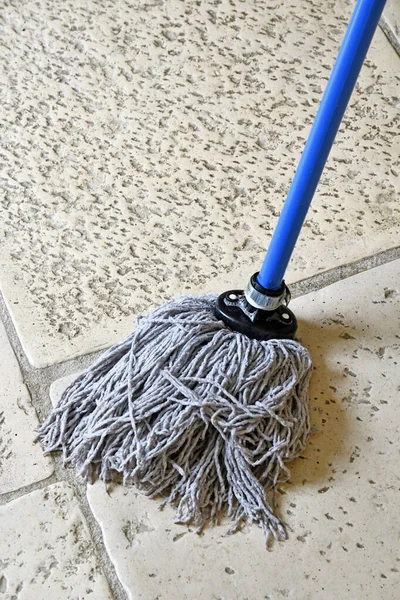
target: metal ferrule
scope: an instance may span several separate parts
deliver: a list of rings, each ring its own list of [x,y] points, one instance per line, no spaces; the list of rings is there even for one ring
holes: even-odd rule
[[[282,305],[288,305],[291,297],[289,290],[285,284],[283,286],[282,293],[273,296],[263,293],[255,288],[250,281],[245,292],[245,298],[249,304],[258,309],[269,311],[275,310]]]

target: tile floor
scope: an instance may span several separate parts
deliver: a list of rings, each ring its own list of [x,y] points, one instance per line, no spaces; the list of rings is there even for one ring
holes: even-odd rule
[[[2,26],[2,109],[8,125],[2,148],[4,201],[0,225],[3,242],[0,264],[0,287],[30,363],[38,368],[107,346],[131,329],[134,314],[152,302],[157,303],[178,290],[205,289],[241,283],[261,260],[348,19],[351,1],[297,0],[281,3],[264,2],[171,0],[164,6],[158,2],[138,4],[141,9],[126,1],[70,0],[66,2],[43,1],[6,4]],[[398,245],[399,222],[398,181],[400,170],[398,56],[382,32],[378,30],[324,175],[288,274],[292,282]]]
[[[172,521],[174,515],[131,489],[86,486],[55,458],[45,458],[31,442],[35,429],[70,378],[92,360],[87,355],[113,343],[132,328],[135,313],[179,290],[215,291],[244,282],[262,257],[352,6],[352,1],[297,0],[281,3],[254,0],[180,1],[140,3],[72,0],[65,2],[40,0],[2,5],[0,101],[2,132],[0,304],[0,388],[0,598],[7,600],[143,599],[148,600],[215,600],[398,599],[400,587],[399,464],[400,444],[400,254],[398,250],[400,223],[400,69],[399,0],[389,0],[382,30],[378,30],[287,276],[299,296],[291,303],[300,320],[299,336],[312,353],[315,367],[310,394],[314,431],[303,457],[293,463],[291,480],[281,488],[278,507],[292,529],[288,542],[276,544],[268,554],[256,528],[226,538],[224,527],[206,531],[201,537]]]

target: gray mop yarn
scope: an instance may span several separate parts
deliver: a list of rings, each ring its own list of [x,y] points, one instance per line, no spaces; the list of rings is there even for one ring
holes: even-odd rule
[[[201,529],[207,522],[218,523],[221,515],[226,512],[233,522],[230,532],[235,531],[246,521],[260,524],[267,538],[271,534],[278,539],[286,539],[286,528],[275,512],[275,493],[279,483],[288,480],[290,473],[285,463],[297,457],[304,449],[309,429],[308,383],[311,371],[311,360],[307,350],[296,341],[288,340],[257,341],[230,330],[214,316],[212,310],[216,295],[180,296],[169,301],[147,316],[139,317],[137,327],[129,337],[106,352],[63,393],[59,403],[39,429],[37,438],[42,442],[45,452],[62,451],[64,463],[70,463],[88,480],[99,478],[110,482],[119,473],[125,484],[134,483],[152,497],[162,495],[177,508],[176,522],[196,525]],[[272,491],[272,502],[267,499],[267,491]]]

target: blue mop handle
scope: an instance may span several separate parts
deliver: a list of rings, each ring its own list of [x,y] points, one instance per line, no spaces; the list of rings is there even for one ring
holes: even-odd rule
[[[385,0],[358,0],[352,16],[320,105],[281,213],[264,261],[258,276],[258,282],[267,289],[276,290],[281,286],[284,274],[327,159],[359,73],[385,4]]]

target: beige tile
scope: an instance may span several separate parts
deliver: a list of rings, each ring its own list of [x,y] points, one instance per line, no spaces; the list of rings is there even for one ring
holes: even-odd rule
[[[217,4],[172,0],[165,6],[157,2],[138,5],[122,0],[101,10],[95,0],[7,3],[3,10],[0,91],[5,129],[1,158],[4,165],[2,186],[0,284],[29,360],[38,368],[111,344],[131,329],[135,313],[189,287],[211,292],[227,285],[245,284],[249,274],[258,269],[352,9],[348,0],[334,2],[297,0],[282,3],[222,1]],[[382,32],[378,31],[300,240],[287,279],[292,281],[397,245],[399,229],[399,125],[398,84],[399,59]]]
[[[27,390],[24,384],[17,360],[10,345],[2,323],[0,321],[0,363],[2,367],[0,373],[0,494],[15,490],[48,477],[53,473],[53,461],[49,458],[44,458],[41,449],[32,442],[35,430],[39,423]]]
[[[59,483],[28,494],[0,508],[0,593],[5,594],[4,599],[37,600],[112,600],[107,582],[100,569],[86,525],[71,488],[66,483]]]
[[[261,531],[254,527],[245,532],[226,537],[224,526],[207,531],[200,537],[186,527],[173,524],[173,510],[168,507],[161,512],[156,501],[149,500],[133,488],[117,487],[107,493],[102,482],[88,487],[89,503],[102,529],[106,546],[121,581],[132,599],[156,600],[196,599],[265,600],[324,598],[328,600],[342,598],[370,600],[397,598],[400,585],[399,523],[398,518],[400,431],[400,288],[400,260],[345,280],[294,301],[292,306],[300,320],[300,337],[312,354],[315,368],[311,389],[312,426],[316,428],[302,457],[293,463],[291,481],[283,486],[279,498],[280,511],[292,529],[288,542],[274,544],[271,553],[266,552]],[[53,402],[70,379],[65,378],[53,385]]]

